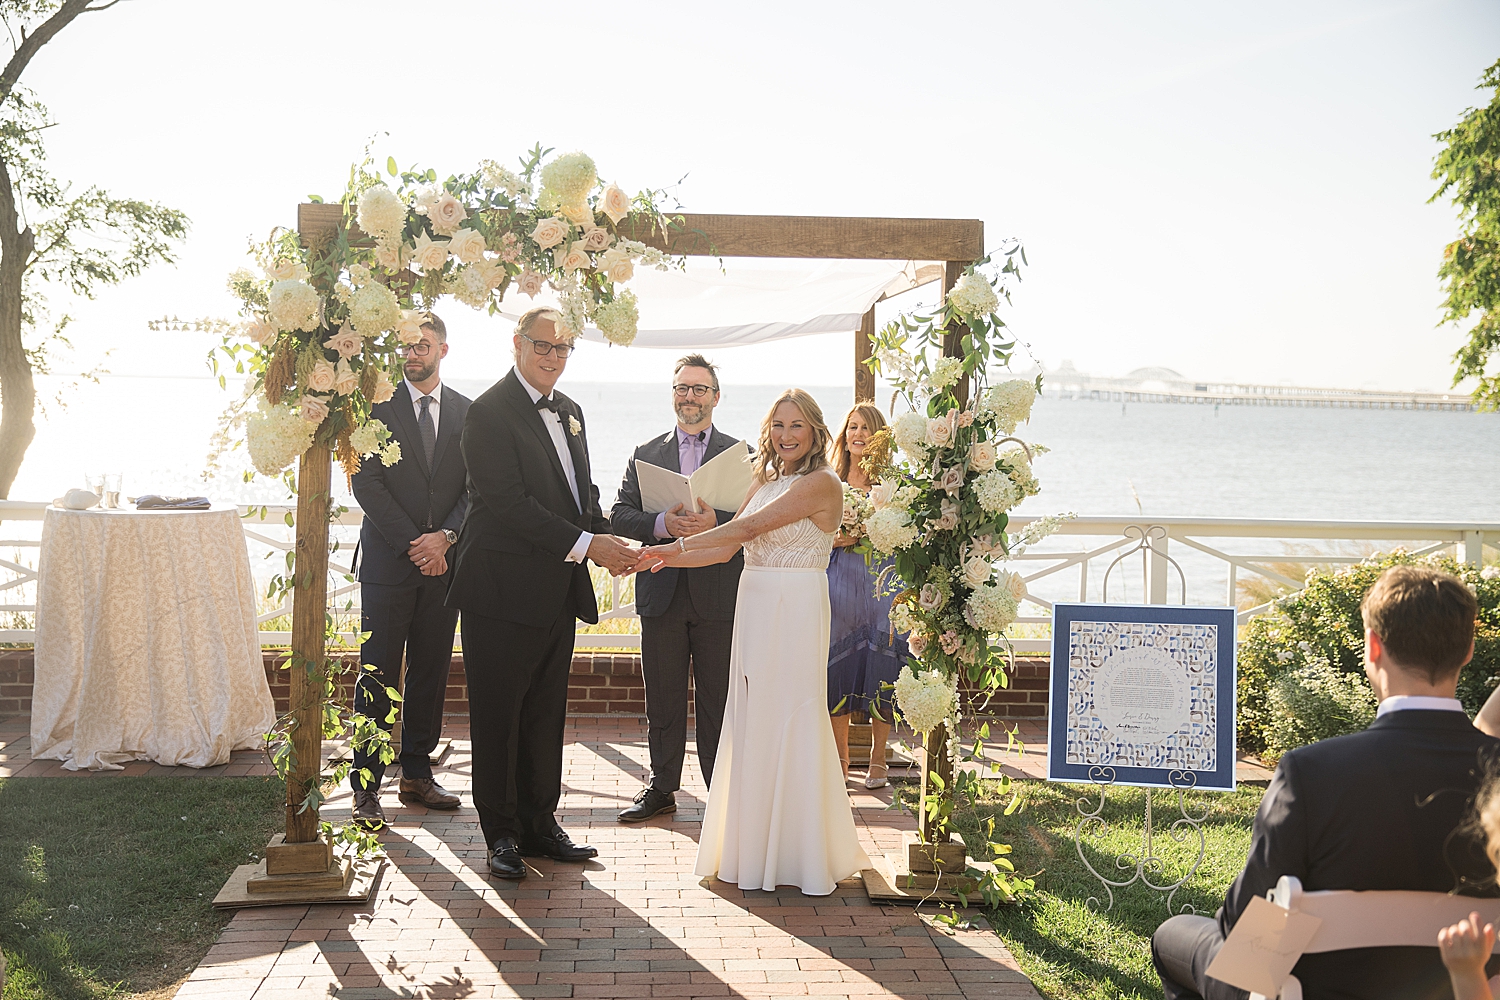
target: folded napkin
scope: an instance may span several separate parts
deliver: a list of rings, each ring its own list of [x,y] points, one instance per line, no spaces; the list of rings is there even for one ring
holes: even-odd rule
[[[159,495],[149,494],[138,497],[136,501],[136,509],[141,510],[207,510],[211,508],[211,503],[209,499],[202,496],[188,497],[164,497]]]

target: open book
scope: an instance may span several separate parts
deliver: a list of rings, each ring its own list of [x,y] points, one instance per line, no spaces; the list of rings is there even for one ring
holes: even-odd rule
[[[732,445],[688,476],[636,459],[636,467],[644,512],[655,514],[671,509],[679,503],[687,513],[697,509],[696,498],[702,498],[712,509],[737,511],[743,502],[753,480],[753,465],[745,459],[750,453],[750,446],[742,441]]]

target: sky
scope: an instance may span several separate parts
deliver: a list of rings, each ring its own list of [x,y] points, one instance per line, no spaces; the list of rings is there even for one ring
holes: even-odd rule
[[[990,247],[1011,236],[1024,241],[1029,263],[1007,318],[1035,359],[1108,376],[1159,364],[1200,379],[1445,390],[1462,331],[1439,327],[1438,263],[1458,224],[1450,204],[1428,204],[1435,134],[1488,97],[1473,85],[1500,53],[1500,6],[1492,2],[1032,3],[585,3],[130,0],[76,21],[41,50],[23,77],[59,123],[47,132],[52,168],[61,177],[183,209],[193,222],[179,259],[73,308],[75,350],[60,371],[103,365],[115,374],[204,376],[205,334],[148,332],[153,316],[233,316],[223,277],[244,262],[247,241],[295,223],[295,206],[313,192],[333,200],[372,135],[378,159],[464,172],[486,157],[511,164],[535,143],[591,154],[604,177],[630,189],[666,187],[687,212],[982,218]],[[839,335],[719,353],[729,383],[849,384],[852,345]],[[504,374],[510,324],[449,304],[453,376],[486,379]],[[589,346],[574,356],[570,380],[654,380],[669,371],[671,354]]]

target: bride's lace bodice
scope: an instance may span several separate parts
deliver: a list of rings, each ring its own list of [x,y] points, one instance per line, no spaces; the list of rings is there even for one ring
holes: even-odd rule
[[[744,545],[745,565],[750,566],[785,568],[827,569],[835,532],[824,532],[808,517],[796,521],[753,538]],[[786,492],[801,475],[793,475],[766,483],[753,496],[741,516],[747,516],[762,508]]]

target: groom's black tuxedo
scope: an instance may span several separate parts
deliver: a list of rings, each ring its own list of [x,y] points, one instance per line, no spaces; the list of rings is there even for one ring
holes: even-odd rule
[[[1246,867],[1232,885],[1214,923],[1203,917],[1178,916],[1161,925],[1153,939],[1153,951],[1168,1000],[1203,995],[1211,1000],[1248,995],[1217,981],[1192,983],[1189,968],[1200,974],[1254,896],[1264,896],[1283,875],[1297,876],[1306,890],[1414,890],[1482,896],[1500,895],[1477,827],[1466,826],[1477,790],[1500,747],[1500,741],[1478,731],[1463,712],[1413,709],[1387,713],[1363,731],[1295,749],[1283,757],[1257,813]],[[1453,996],[1434,941],[1433,948],[1358,949],[1306,955],[1294,967],[1307,998],[1412,1000]]]
[[[576,403],[556,391],[557,413],[581,500],[576,502],[548,425],[514,370],[470,404],[460,442],[468,471],[471,503],[459,542],[447,604],[460,609],[464,662],[468,684],[473,754],[473,796],[487,844],[492,847],[500,835],[525,839],[547,835],[558,829],[553,814],[560,796],[566,698],[576,619],[594,623],[599,617],[586,562],[565,562],[583,532],[608,532],[591,479],[583,414]]]

